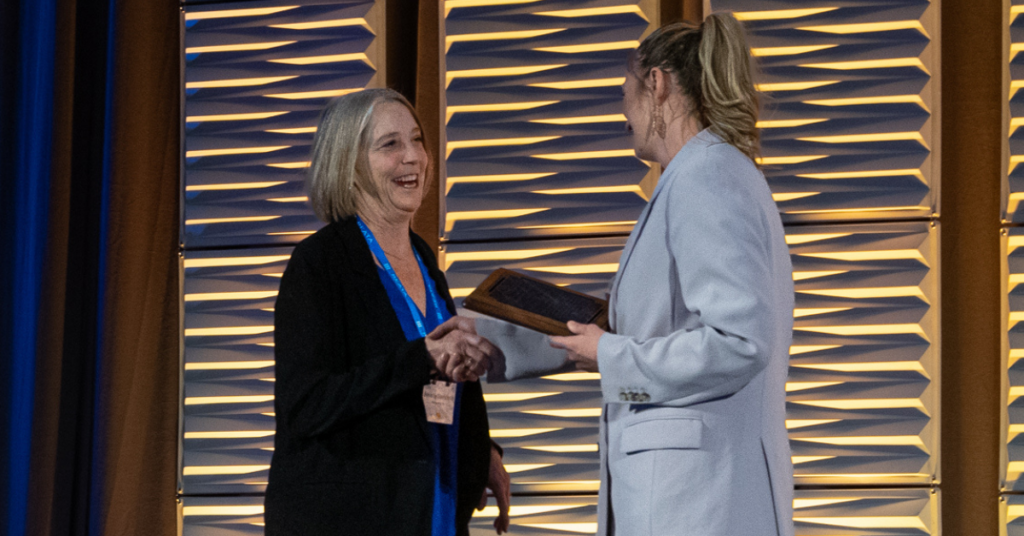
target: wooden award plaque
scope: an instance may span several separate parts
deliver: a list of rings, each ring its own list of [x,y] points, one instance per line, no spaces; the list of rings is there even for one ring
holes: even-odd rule
[[[565,288],[503,268],[495,271],[464,300],[464,308],[513,323],[549,335],[572,335],[566,324],[570,320],[586,324],[591,322],[608,331],[608,301]]]

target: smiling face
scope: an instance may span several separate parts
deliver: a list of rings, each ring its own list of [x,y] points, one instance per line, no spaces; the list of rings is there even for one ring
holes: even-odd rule
[[[407,107],[398,102],[386,101],[375,105],[371,138],[367,157],[372,179],[378,190],[379,199],[364,208],[376,212],[388,220],[408,218],[420,207],[425,190],[428,157],[424,147],[420,126]]]
[[[653,148],[649,147],[651,139],[650,132],[650,115],[651,97],[646,89],[642,87],[642,83],[631,69],[627,73],[622,87],[623,99],[623,110],[627,120],[626,129],[632,134],[635,154],[639,158],[647,160],[653,160]]]

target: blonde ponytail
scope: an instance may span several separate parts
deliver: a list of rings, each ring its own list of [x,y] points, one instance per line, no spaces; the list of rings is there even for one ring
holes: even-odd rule
[[[741,24],[728,12],[712,13],[700,26],[685,22],[668,24],[654,31],[640,45],[631,59],[630,68],[637,77],[643,81],[655,66],[670,73],[683,94],[693,104],[690,112],[704,128],[708,128],[725,141],[731,144],[756,163],[759,155],[759,133],[757,129],[758,103],[750,71],[750,56]]]
[[[759,106],[750,71],[750,55],[741,23],[730,12],[717,12],[708,16],[703,25],[703,33],[699,47],[698,55],[701,66],[702,110],[710,130],[756,162],[760,152],[758,131],[756,127]]]

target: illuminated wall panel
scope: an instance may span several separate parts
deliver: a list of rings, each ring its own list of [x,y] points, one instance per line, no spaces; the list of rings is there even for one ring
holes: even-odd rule
[[[590,0],[571,2],[468,2],[449,0],[445,5],[446,174],[442,237],[452,240],[473,240],[544,235],[628,233],[658,180],[657,170],[634,156],[621,107],[621,92],[627,55],[658,22],[656,1]]]
[[[1000,496],[999,512],[1000,510],[1000,536],[1024,536],[1024,495],[1009,494],[1005,494]]]
[[[382,8],[367,0],[304,0],[301,6],[279,0],[187,6],[184,15],[184,217],[182,234],[185,247],[256,245],[296,242],[321,226],[305,201],[302,182],[319,113],[331,97],[382,84],[378,72],[383,69]]]
[[[237,496],[235,497],[182,497],[178,506],[180,536],[260,536],[264,535],[263,518],[263,496]]]
[[[922,536],[939,534],[939,496],[926,489],[905,489],[865,490],[851,489],[839,491],[797,490],[794,502],[795,535],[800,536],[863,536],[867,535],[890,536]],[[593,534],[596,530],[596,502],[592,496],[567,496],[558,498],[515,497],[510,515],[513,533],[534,536],[552,536],[570,534]],[[475,514],[471,526],[471,534],[478,536],[493,534],[492,524],[497,512],[496,502],[490,500],[487,510]]]
[[[1002,422],[1003,450],[1001,465],[1003,472],[1004,490],[1024,491],[1024,435],[1024,397],[1024,359],[1024,324],[1020,324],[1024,316],[1024,274],[1024,228],[1012,228],[1005,231],[1001,239],[1005,262],[1003,266],[1003,282],[1005,290],[1003,306],[1006,337],[1004,341],[1003,361],[1005,376],[1003,383],[1003,394],[1005,402]]]
[[[510,267],[541,279],[604,299],[610,282],[617,270],[620,253],[626,242],[626,236],[603,238],[544,240],[524,242],[499,242],[476,244],[447,244],[443,246],[439,258],[457,306],[461,307],[462,300],[493,271],[500,267]]]
[[[1024,160],[1024,131],[1019,131],[1019,127],[1024,126],[1024,94],[1018,91],[1024,87],[1024,57],[1019,54],[1024,48],[1024,17],[1019,17],[1024,11],[1024,0],[1010,0],[1003,5],[1008,6],[1006,26],[1009,38],[1003,41],[1010,47],[1005,51],[1008,64],[1007,76],[1004,85],[1005,96],[1004,113],[1005,120],[1004,124],[1008,129],[1008,139],[1004,149],[1005,174],[1003,181],[1003,221],[1024,222],[1024,207],[1021,203],[1024,198],[1024,167],[1019,166]]]
[[[851,489],[847,490],[798,490],[795,495],[794,508],[795,534],[799,536],[864,536],[868,535],[903,536],[940,535],[939,490],[919,489],[879,489],[865,490]]]
[[[599,374],[570,372],[532,380],[483,385],[488,408],[492,437],[504,447],[506,465],[517,470],[511,474],[514,492],[568,491],[595,492],[599,487],[598,440],[598,420],[602,404]],[[618,260],[627,237],[614,237],[477,244],[446,244],[440,257],[457,305],[497,267],[512,268],[542,279],[602,298],[618,266]],[[472,312],[460,308],[460,314],[474,316]]]
[[[837,484],[930,483],[937,469],[937,416],[936,230],[926,223],[791,227],[788,234],[797,282],[797,318],[790,372],[787,417],[798,484]],[[273,357],[272,310],[280,274],[284,271],[290,247],[220,251],[187,252],[184,263],[185,299],[185,399],[183,409],[183,489],[187,494],[262,492],[273,443]],[[601,404],[598,376],[568,373],[535,380],[485,385],[493,437],[503,445],[515,492],[593,492],[597,487],[597,418]],[[623,237],[447,245],[440,258],[458,302],[495,267],[506,266],[601,297],[617,267]]]
[[[826,222],[932,217],[938,208],[937,51],[937,4],[926,0],[834,5],[746,0],[714,0],[711,8],[736,10],[746,23],[763,72],[759,87],[771,97],[762,122],[766,174],[785,221],[816,223],[787,228],[796,285],[796,318],[787,393],[787,419],[798,486],[891,486],[885,489],[797,490],[795,512],[797,535],[938,534],[938,497],[932,489],[897,487],[935,483],[938,476],[938,227],[927,222],[832,224]],[[262,496],[273,446],[273,309],[278,285],[293,244],[319,227],[303,199],[302,178],[318,113],[330,96],[381,84],[383,6],[367,1],[312,0],[297,6],[277,1],[185,6],[184,298],[181,505],[183,535],[262,535]],[[441,261],[457,304],[496,267],[510,268],[604,298],[627,235],[657,181],[658,170],[635,158],[624,128],[620,93],[626,55],[659,21],[654,0],[582,0],[577,2],[448,0],[443,11],[446,155],[442,162]],[[484,385],[493,437],[504,447],[515,494],[513,522],[516,534],[584,534],[596,531],[597,437],[601,398],[597,374],[566,373],[520,382]],[[1014,369],[1008,364],[1007,451],[1008,488],[1017,484],[1016,448]],[[1015,363],[1014,235],[1008,236],[1008,363]],[[472,521],[473,534],[491,534],[494,503]],[[1011,496],[1006,526],[1016,520]],[[1013,206],[1012,172],[1007,203]]]
[[[926,489],[865,490],[851,489],[839,491],[798,490],[794,501],[796,536],[866,536],[919,536],[938,535],[938,495]],[[573,534],[593,534],[596,530],[596,495],[568,495],[555,497],[514,497],[510,515],[513,534],[529,536],[563,536]],[[261,497],[184,497],[179,508],[184,536],[262,536],[263,509]],[[497,514],[497,505],[491,498],[485,510],[476,512],[470,524],[470,533],[475,536],[494,535],[493,521]],[[1024,533],[1010,531],[1009,536],[1017,536]]]
[[[571,372],[538,379],[498,384],[484,384],[492,436],[504,447],[506,465],[516,470],[511,474],[514,492],[566,491],[595,492],[599,484],[597,449],[601,397],[599,375]],[[461,307],[462,299],[497,267],[510,267],[569,288],[603,298],[616,268],[625,237],[531,241],[529,243],[447,244],[440,256],[457,304]],[[461,308],[459,314],[474,315]]]
[[[185,493],[249,493],[262,491],[265,485],[273,446],[274,423],[273,392],[273,309],[281,276],[292,248],[272,248],[219,251],[186,252],[184,262],[184,382],[181,489]]]
[[[552,497],[514,497],[509,515],[511,521],[509,533],[526,536],[545,536],[579,534],[595,534],[597,529],[597,495],[586,495],[572,496]],[[497,503],[491,498],[484,510],[475,512],[470,524],[470,535],[475,536],[489,536],[494,534],[493,522],[498,513]]]
[[[925,222],[917,223],[789,227],[786,236],[791,248],[796,292],[795,324],[787,390],[787,418],[798,484],[884,484],[931,483],[938,470],[939,349],[938,286],[938,229]]]
[[[938,472],[938,316],[937,229],[926,223],[791,226],[788,231],[796,282],[796,315],[787,398],[787,418],[798,484],[929,484]],[[564,489],[550,473],[566,480],[597,464],[597,454],[545,452],[542,448],[581,443],[584,438],[595,437],[600,404],[599,381],[588,374],[565,381],[546,379],[484,385],[487,396],[509,395],[512,400],[488,403],[493,427],[537,432],[512,439],[497,439],[507,448],[509,464],[554,464],[511,475],[518,490]],[[454,294],[464,297],[494,269],[506,266],[602,298],[618,265],[618,256],[624,237],[446,245],[441,256]],[[582,491],[593,482],[573,477]]]
[[[753,55],[757,57],[760,70],[758,89],[766,94],[761,120],[764,170],[786,221],[882,219],[928,217],[938,212],[939,141],[938,54],[938,2],[915,0],[832,2],[783,1],[767,4],[761,0],[710,0],[711,10],[733,10],[746,26]]]

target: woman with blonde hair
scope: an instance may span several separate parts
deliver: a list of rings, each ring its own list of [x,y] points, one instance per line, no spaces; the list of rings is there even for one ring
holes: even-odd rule
[[[265,500],[266,536],[367,535],[466,536],[472,511],[486,503],[485,486],[494,490],[500,512],[494,523],[499,535],[508,528],[509,479],[501,460],[501,450],[489,440],[488,419],[478,379],[499,350],[476,334],[472,320],[457,317],[448,286],[430,247],[409,228],[427,190],[429,164],[420,123],[407,99],[391,89],[369,89],[336,99],[323,111],[314,144],[308,183],[313,210],[327,225],[297,245],[283,275],[275,308],[275,445]]]
[[[626,244],[610,294],[609,333],[594,325],[569,324],[574,336],[552,338],[552,345],[567,349],[580,370],[600,372],[604,406],[600,431],[602,481],[599,506],[599,535],[792,536],[793,476],[785,424],[784,390],[792,331],[794,294],[791,262],[777,208],[758,165],[757,100],[749,69],[750,58],[740,23],[730,13],[714,13],[702,25],[668,24],[647,37],[633,56],[623,88],[625,113],[638,157],[662,164],[662,177]]]

